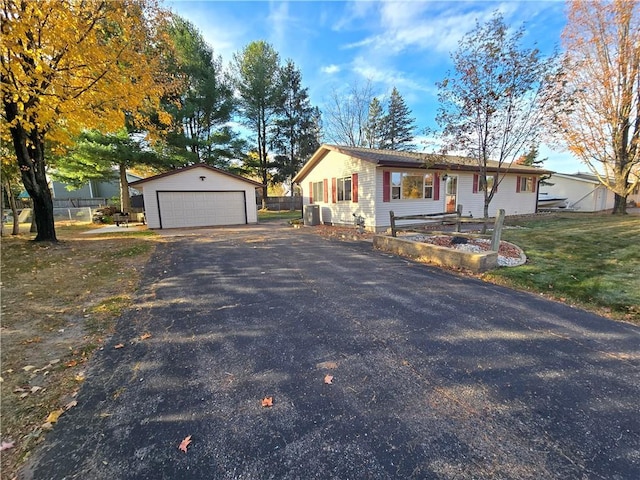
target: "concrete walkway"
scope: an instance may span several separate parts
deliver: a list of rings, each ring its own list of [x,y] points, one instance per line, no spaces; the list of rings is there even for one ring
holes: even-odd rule
[[[117,226],[113,224],[106,225],[96,228],[82,232],[80,234],[86,235],[90,235],[112,233],[120,233],[130,231],[139,231],[146,230],[148,227],[144,224],[135,223],[131,223],[128,225],[123,225]]]

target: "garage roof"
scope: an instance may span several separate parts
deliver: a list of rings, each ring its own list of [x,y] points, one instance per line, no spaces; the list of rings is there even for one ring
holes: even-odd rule
[[[209,165],[199,163],[163,173],[139,180],[134,182],[130,182],[128,186],[138,186],[142,188],[144,183],[177,174],[197,168],[203,168],[219,174],[221,174],[250,184],[257,188],[264,186],[260,183],[255,181],[232,173]]]

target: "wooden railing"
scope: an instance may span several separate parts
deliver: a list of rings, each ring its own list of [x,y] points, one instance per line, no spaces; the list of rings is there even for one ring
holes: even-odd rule
[[[462,217],[462,205],[458,205],[456,212],[446,212],[423,214],[400,216],[396,216],[393,211],[390,211],[391,232],[394,238],[398,231],[419,231],[423,230],[426,225],[456,225],[456,232],[460,232],[460,227],[461,223],[478,220],[470,216],[466,217]],[[398,225],[396,221],[405,221],[408,220],[415,220],[410,224]]]

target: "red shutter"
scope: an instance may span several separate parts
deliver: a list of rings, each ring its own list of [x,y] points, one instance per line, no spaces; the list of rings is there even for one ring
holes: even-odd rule
[[[472,193],[478,193],[479,177],[479,175],[478,174],[474,174],[473,177],[473,182]]]
[[[439,200],[440,196],[440,177],[438,173],[434,173],[433,178],[433,200]]]
[[[358,173],[353,173],[352,176],[352,202],[354,203],[358,203]]]
[[[336,178],[332,178],[332,203],[336,203],[337,199],[337,183]]]
[[[520,191],[520,186],[521,178],[522,177],[518,176],[516,178],[516,193],[519,193]]]
[[[328,179],[324,179],[323,182],[323,201],[324,203],[328,203]]]
[[[531,177],[532,185],[532,192],[534,193],[536,192],[537,178],[535,177]]]
[[[383,202],[390,202],[390,172],[388,171],[384,171],[383,174]]]
[[[309,203],[312,204],[313,204],[313,183],[311,182],[309,182],[309,190],[308,194],[309,198]]]

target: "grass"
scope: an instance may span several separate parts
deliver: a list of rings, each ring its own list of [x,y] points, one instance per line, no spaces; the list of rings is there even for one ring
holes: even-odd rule
[[[264,210],[258,210],[258,220],[261,222],[267,221],[284,220],[290,220],[301,219],[302,215],[300,210],[289,211],[289,210],[276,211]]]
[[[34,243],[27,224],[19,236],[2,236],[2,318],[1,353],[2,442],[15,442],[15,447],[2,451],[1,466],[4,478],[15,478],[18,468],[29,456],[34,447],[44,440],[47,430],[46,419],[50,412],[68,406],[84,379],[86,362],[113,332],[116,320],[126,308],[131,306],[139,281],[141,271],[155,248],[157,235],[150,231],[133,231],[103,235],[79,235],[91,225],[67,225],[57,224],[58,243]]]
[[[522,247],[529,261],[520,267],[498,269],[486,274],[482,277],[494,282],[541,293],[553,298],[580,306],[614,318],[640,323],[640,238],[640,218],[636,216],[615,216],[608,214],[592,214],[564,213],[512,220],[508,223],[517,228],[506,228],[501,238]]]

